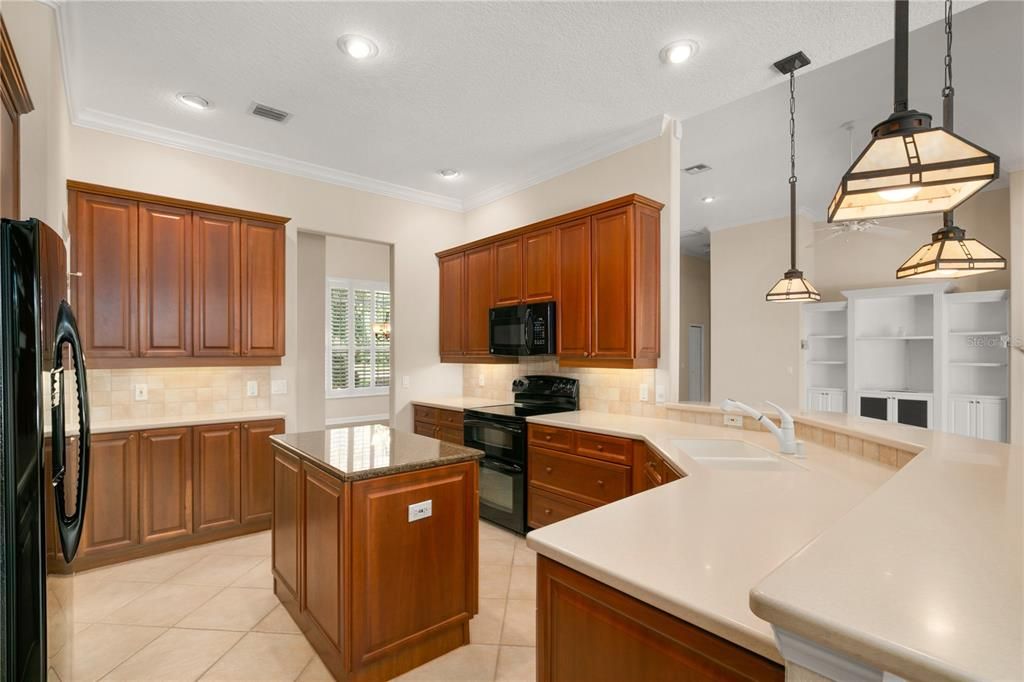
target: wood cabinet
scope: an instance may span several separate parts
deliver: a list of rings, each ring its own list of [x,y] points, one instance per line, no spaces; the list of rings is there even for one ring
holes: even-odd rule
[[[272,515],[273,503],[273,455],[271,447],[270,436],[284,433],[284,422],[276,419],[241,424],[241,523],[268,521]]]
[[[272,448],[274,459],[274,472],[273,477],[274,495],[272,523],[272,568],[275,578],[275,592],[284,600],[287,594],[287,600],[298,605],[302,548],[301,544],[300,529],[302,490],[301,462],[299,458],[279,448]]]
[[[446,410],[424,405],[414,405],[414,432],[417,434],[461,445],[464,444],[463,412],[455,410]]]
[[[545,557],[538,558],[537,628],[537,679],[541,682],[564,680],[588,680],[596,682],[627,680],[784,680],[786,670],[778,664]]]
[[[302,609],[334,648],[341,650],[343,641],[343,613],[342,594],[344,558],[343,553],[347,538],[343,523],[347,516],[346,510],[349,487],[345,486],[336,478],[314,467],[304,466],[302,470],[303,493],[302,517],[303,543],[310,551],[303,552],[300,600]]]
[[[240,429],[239,424],[219,424],[193,428],[194,442],[194,503],[195,513],[194,528],[197,533],[241,524]]]
[[[82,557],[103,552],[123,551],[139,544],[138,503],[138,439],[135,433],[96,434],[91,437],[91,467],[89,471],[86,513],[80,551]]]
[[[74,279],[74,299],[86,350],[93,360],[91,367],[127,367],[244,364],[279,364],[284,353],[285,313],[285,218],[223,208],[130,191],[69,181],[72,268],[82,274]]]
[[[193,331],[195,356],[234,357],[241,355],[240,302],[241,220],[237,218],[196,211],[193,215],[194,235],[194,326]]]
[[[145,544],[192,534],[193,525],[192,510],[192,448],[191,429],[186,427],[144,431],[140,433],[139,462],[139,503],[141,526],[141,542]]]
[[[439,253],[441,300],[441,358],[443,362],[517,361],[488,355],[483,351],[487,325],[481,321],[486,307],[555,300],[557,351],[561,365],[618,368],[655,368],[660,352],[660,203],[637,195],[629,195]]]
[[[642,442],[636,441],[634,447],[633,492],[636,493],[645,491],[679,479],[683,476],[659,454]]]

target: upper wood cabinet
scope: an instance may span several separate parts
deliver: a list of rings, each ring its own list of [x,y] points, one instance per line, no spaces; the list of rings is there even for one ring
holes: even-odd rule
[[[87,353],[94,359],[93,367],[124,367],[227,364],[278,364],[285,351],[285,218],[270,216],[70,181],[72,268],[81,274],[74,280],[73,296]]]
[[[660,203],[634,194],[438,253],[441,270],[441,361],[474,362],[516,361],[484,355],[482,339],[487,330],[477,317],[489,295],[494,306],[555,300],[557,351],[561,365],[618,368],[655,368],[660,352]],[[463,334],[463,345],[458,348],[456,332]]]

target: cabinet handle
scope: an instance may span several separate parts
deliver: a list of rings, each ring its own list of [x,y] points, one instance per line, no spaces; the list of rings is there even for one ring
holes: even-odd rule
[[[597,483],[599,487],[603,487],[604,485],[604,481],[598,478]]]
[[[552,510],[548,508],[545,508],[544,510],[544,514],[546,515],[550,515],[552,512]]]
[[[602,444],[597,444],[597,450],[599,451],[603,451],[604,447]]]
[[[545,469],[546,473],[550,473],[549,474],[552,472],[552,467],[550,466],[546,466]]]
[[[590,353],[588,351],[584,351],[583,356],[585,357],[589,357]]]
[[[551,436],[549,435],[545,435],[544,437],[546,441],[550,441],[551,440]]]

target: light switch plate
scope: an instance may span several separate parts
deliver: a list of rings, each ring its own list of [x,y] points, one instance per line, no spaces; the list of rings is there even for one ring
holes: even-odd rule
[[[148,384],[134,384],[134,397],[136,401],[148,401]]]
[[[284,379],[271,380],[271,394],[278,395],[287,394],[287,381],[288,380]]]
[[[432,516],[432,500],[427,500],[425,501],[409,505],[408,510],[408,520],[410,523]]]
[[[251,381],[247,381],[246,388],[246,393],[247,397],[258,397],[258,382],[254,380],[249,380]]]
[[[410,388],[411,382],[410,377],[408,376],[402,376],[401,381],[401,385],[403,389],[407,389]]]
[[[484,374],[480,374],[478,378],[478,386],[480,387],[484,387],[486,382],[485,381],[485,376]]]
[[[639,400],[646,403],[649,399],[649,385],[645,383],[639,385]]]

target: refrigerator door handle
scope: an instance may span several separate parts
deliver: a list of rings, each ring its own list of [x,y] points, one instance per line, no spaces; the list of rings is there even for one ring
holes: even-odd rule
[[[53,357],[55,366],[50,376],[56,378],[51,387],[52,428],[53,480],[58,535],[64,559],[70,563],[77,553],[81,539],[86,508],[90,459],[91,437],[85,364],[81,341],[74,315],[66,300],[62,300],[58,309]],[[73,514],[68,515],[66,511],[65,483],[66,447],[63,399],[63,344],[68,344],[74,364],[78,410],[78,464],[75,496],[76,502]]]

